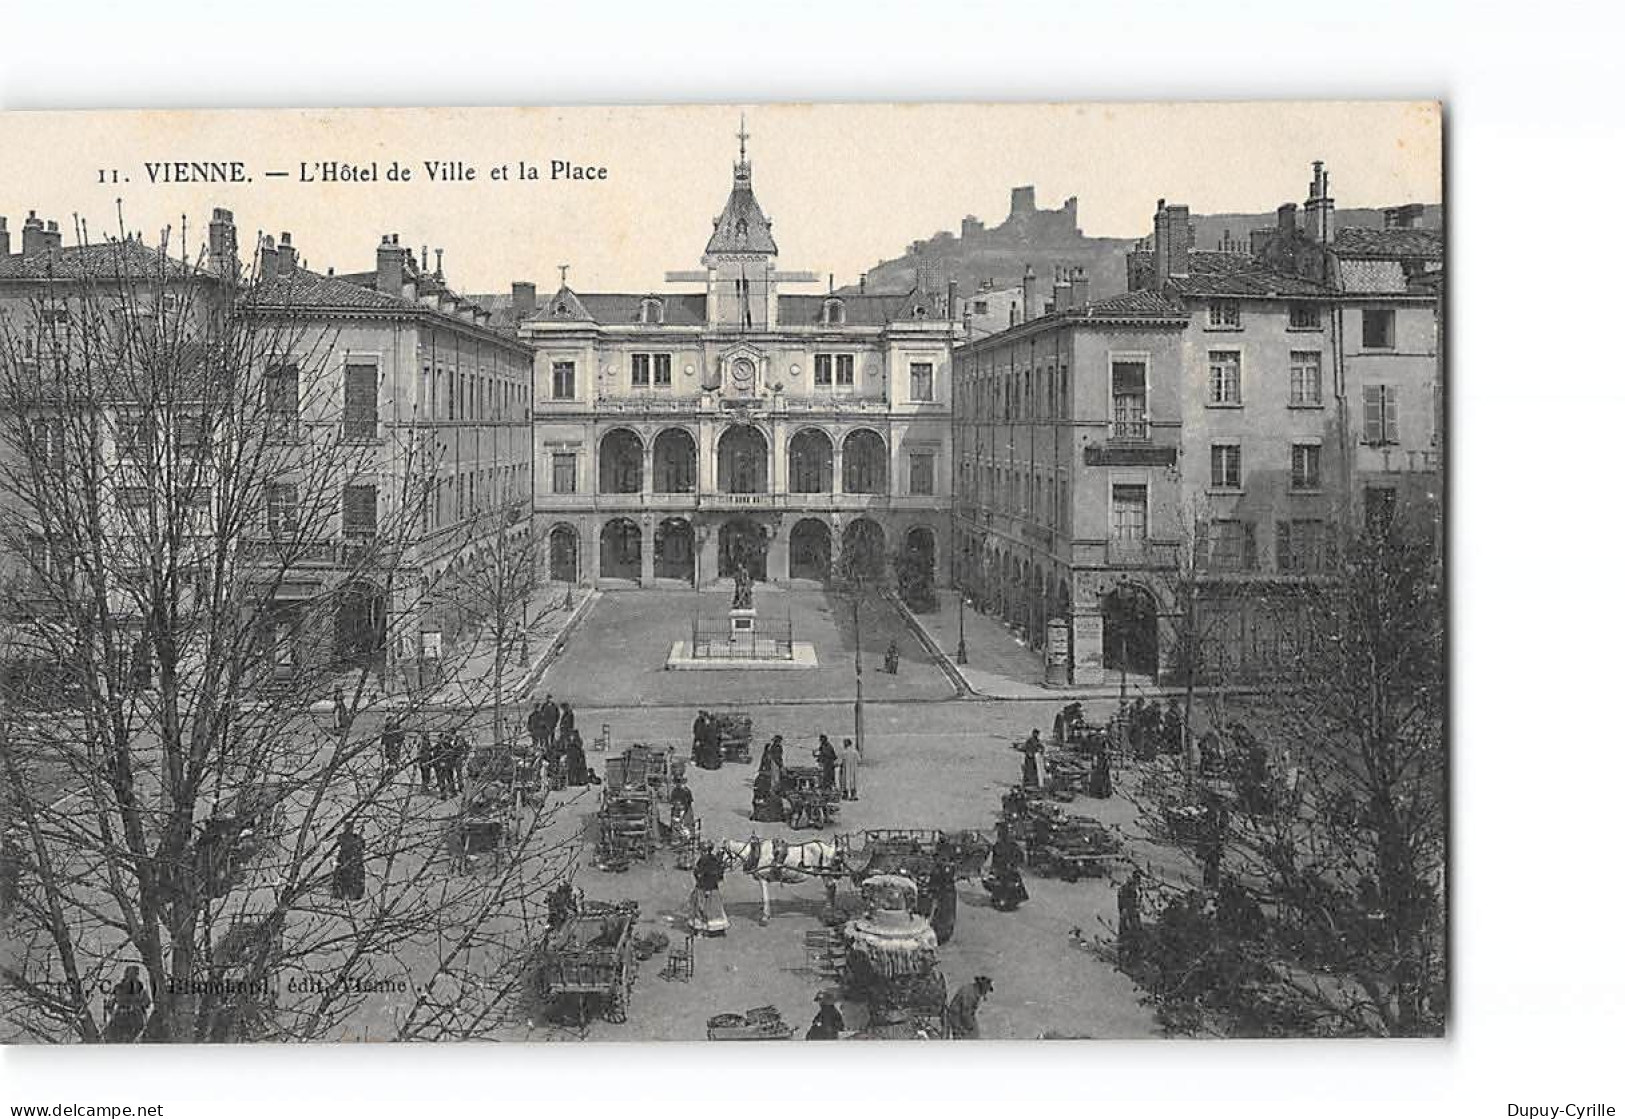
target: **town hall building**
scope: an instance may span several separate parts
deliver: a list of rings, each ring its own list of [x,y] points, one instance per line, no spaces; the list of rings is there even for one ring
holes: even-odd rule
[[[575,292],[562,273],[559,289],[541,300],[521,286],[513,310],[520,336],[535,348],[533,432],[535,528],[549,579],[602,586],[706,585],[744,566],[758,581],[824,580],[844,551],[847,565],[876,575],[905,549],[924,557],[942,579],[948,524],[951,349],[956,332],[943,294],[916,289],[905,295],[852,295],[786,290],[818,284],[817,273],[781,271],[771,223],[754,194],[743,128],[731,188],[696,271],[667,273],[668,289],[625,293]]]

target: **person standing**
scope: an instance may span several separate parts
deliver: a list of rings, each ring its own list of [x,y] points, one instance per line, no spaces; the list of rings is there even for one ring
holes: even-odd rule
[[[993,982],[988,976],[976,976],[972,981],[960,987],[949,1002],[946,1015],[947,1032],[950,1039],[961,1039],[974,1040],[980,1038],[978,1015],[980,1005],[993,989]]]
[[[386,778],[393,778],[400,766],[405,736],[393,717],[386,724],[382,737],[382,745],[384,754]]]
[[[990,853],[990,874],[985,883],[992,897],[993,907],[1000,911],[1012,911],[1029,898],[1020,871],[1024,858],[1022,850],[1010,833],[1008,824],[1002,821],[997,824],[997,839]]]
[[[144,1030],[151,1003],[151,998],[140,976],[140,969],[135,965],[128,965],[107,1001],[108,1022],[104,1034],[107,1041],[115,1043],[136,1042]]]
[[[1042,789],[1044,784],[1043,745],[1038,729],[1034,728],[1029,737],[1015,747],[1024,754],[1022,769],[1022,783],[1024,788],[1035,790]]]
[[[925,888],[931,897],[930,922],[939,947],[946,945],[951,939],[956,925],[957,915],[957,886],[956,861],[952,845],[943,840],[938,847],[934,864]]]
[[[836,785],[836,769],[838,761],[838,755],[827,735],[820,734],[818,746],[815,753],[815,758],[821,770],[820,779],[821,788],[832,791]]]
[[[533,707],[526,720],[526,727],[530,738],[533,751],[539,751],[544,747],[545,724],[540,703],[533,703]]]
[[[350,718],[341,689],[335,688],[333,692],[333,719],[332,728],[335,733],[342,735],[349,726]]]
[[[434,763],[435,753],[431,735],[425,731],[419,734],[416,757],[416,762],[421,778],[421,787],[425,792],[430,789],[434,771]]]
[[[671,814],[671,841],[678,846],[687,841],[692,831],[693,823],[693,795],[685,780],[680,774],[673,778],[669,799]]]
[[[692,725],[692,736],[691,757],[694,762],[704,768],[709,768],[706,763],[709,716],[706,710],[700,709]]]
[[[456,750],[454,733],[446,730],[441,736],[433,757],[433,765],[438,793],[442,800],[447,799],[454,792],[451,774],[452,760]]]
[[[333,896],[349,900],[360,900],[364,894],[364,841],[355,830],[353,821],[347,820],[336,844],[336,862],[332,886]]]
[[[805,1036],[805,1040],[838,1040],[840,1032],[845,1028],[845,1022],[836,1004],[836,998],[831,992],[820,992],[817,997],[818,1010],[812,1023]]]
[[[549,692],[545,697],[540,709],[542,724],[542,740],[540,745],[544,751],[552,751],[561,716],[560,709]]]
[[[858,792],[858,771],[860,763],[860,756],[851,738],[844,738],[840,753],[840,784],[842,799],[855,801],[859,799]]]
[[[723,863],[716,853],[714,844],[707,842],[693,869],[695,886],[689,901],[689,926],[696,932],[709,936],[725,936],[729,923],[719,892],[724,873]]]
[[[466,735],[460,732],[452,738],[452,752],[449,762],[450,774],[453,794],[461,794],[464,790],[465,785],[463,772],[470,749],[469,741]]]
[[[1126,965],[1132,966],[1139,959],[1143,928],[1141,920],[1140,897],[1141,872],[1137,867],[1119,889],[1117,895],[1118,917],[1118,953],[1120,961]]]

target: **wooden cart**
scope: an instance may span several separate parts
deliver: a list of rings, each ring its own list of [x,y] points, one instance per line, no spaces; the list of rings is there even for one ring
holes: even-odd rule
[[[714,716],[720,743],[721,760],[725,762],[749,763],[753,760],[751,747],[753,730],[751,717],[744,715],[722,713]]]
[[[637,902],[627,901],[611,903],[583,902],[579,910],[546,936],[534,954],[533,988],[545,1003],[567,996],[577,1000],[578,1023],[585,1028],[591,1003],[599,1004],[604,1021],[616,1024],[626,1022],[636,973],[633,933],[639,910]]]
[[[792,828],[823,828],[834,823],[840,808],[840,795],[836,788],[823,786],[820,768],[787,766],[784,770],[781,786],[782,795],[789,807],[789,821]]]

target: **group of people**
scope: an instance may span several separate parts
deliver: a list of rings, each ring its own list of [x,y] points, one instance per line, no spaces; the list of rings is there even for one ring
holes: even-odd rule
[[[588,765],[583,738],[576,725],[576,715],[569,701],[558,704],[549,692],[542,702],[534,704],[526,722],[532,746],[546,761],[554,787],[577,787],[598,783],[598,778]]]
[[[804,822],[795,818],[796,813],[786,793],[784,743],[781,735],[775,735],[764,747],[754,784],[751,819],[758,822],[789,822],[794,825]],[[838,750],[827,735],[821,734],[813,756],[819,770],[820,788],[827,793],[834,793],[842,800],[858,800],[858,772],[861,762],[861,754],[851,738],[845,738]]]
[[[978,975],[957,989],[945,1008],[944,1022],[947,1039],[973,1040],[981,1038],[978,1015],[981,1005],[994,989],[993,979],[984,975]],[[806,1040],[838,1040],[846,1028],[846,1022],[838,1007],[838,999],[834,991],[822,991],[816,997],[817,1011],[811,1025],[805,1035]]]
[[[701,709],[698,713],[692,728],[693,737],[691,757],[695,764],[701,768],[712,770],[720,769],[722,762],[722,729],[720,720],[707,710]]]

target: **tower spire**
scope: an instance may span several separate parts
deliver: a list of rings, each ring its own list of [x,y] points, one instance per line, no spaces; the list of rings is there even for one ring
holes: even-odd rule
[[[739,141],[739,158],[735,165],[735,177],[736,181],[748,184],[750,180],[750,165],[748,160],[746,143],[749,137],[749,133],[746,129],[745,114],[741,111],[739,132],[737,134]]]

